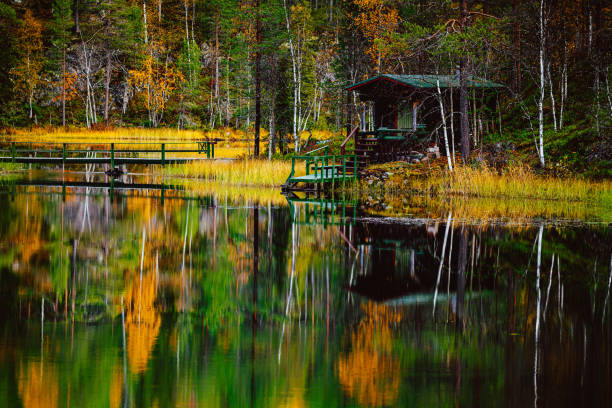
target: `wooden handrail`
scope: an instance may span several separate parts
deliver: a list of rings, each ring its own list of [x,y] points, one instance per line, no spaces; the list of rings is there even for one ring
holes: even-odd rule
[[[345,155],[345,146],[348,141],[353,137],[354,137],[357,132],[359,128],[359,125],[358,125],[353,128],[353,129],[342,143],[340,146],[341,154],[344,155]]]

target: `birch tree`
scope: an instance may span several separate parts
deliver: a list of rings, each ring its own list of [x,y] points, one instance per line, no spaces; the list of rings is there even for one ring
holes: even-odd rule
[[[303,93],[303,89],[304,71],[307,58],[311,57],[308,47],[312,39],[311,15],[308,3],[294,5],[288,8],[287,4],[287,0],[283,0],[286,28],[291,61],[293,104],[293,118],[292,129],[294,144],[294,152],[300,152],[300,136],[302,131],[305,130],[313,106],[304,106],[302,99]]]
[[[544,146],[544,120],[543,107],[545,95],[545,76],[544,72],[545,60],[545,26],[546,22],[544,14],[544,6],[545,2],[544,0],[540,0],[539,17],[539,94],[538,107],[539,141],[536,145],[539,159],[541,167],[545,167]]]
[[[442,119],[443,131],[448,167],[450,171],[453,171],[453,166],[451,156],[451,151],[449,147],[449,142],[448,138],[447,129],[446,119],[443,101],[443,97],[440,88],[440,83],[438,78],[436,82],[437,91],[441,117]]]

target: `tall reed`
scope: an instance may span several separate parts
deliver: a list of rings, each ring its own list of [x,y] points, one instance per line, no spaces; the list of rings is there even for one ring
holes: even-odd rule
[[[514,165],[501,171],[485,166],[474,168],[466,166],[457,166],[452,173],[437,167],[423,177],[407,177],[404,184],[414,190],[425,192],[434,192],[438,194],[480,197],[497,198],[533,199],[608,203],[612,206],[612,181],[596,181],[570,176],[563,178],[537,174],[527,166],[521,165]]]
[[[217,160],[195,161],[184,164],[168,166],[163,171],[164,176],[171,176],[188,177],[206,179],[228,184],[248,186],[280,186],[285,182],[291,171],[291,163],[286,161],[278,160],[272,160],[242,159],[229,161]]]

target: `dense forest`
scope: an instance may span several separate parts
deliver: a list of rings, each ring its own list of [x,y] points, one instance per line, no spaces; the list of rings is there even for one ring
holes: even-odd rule
[[[522,135],[544,164],[543,142],[552,153],[581,150],[594,161],[612,161],[610,139],[612,116],[612,46],[612,8],[606,0],[500,0],[496,1],[398,0],[303,1],[283,0],[141,0],[1,0],[0,5],[0,127],[23,127],[40,125],[92,127],[117,126],[171,127],[208,129],[223,127],[250,130],[262,127],[277,135],[281,146],[301,131],[316,129],[338,131],[345,129],[347,101],[342,87],[379,73],[432,74],[462,74],[493,80],[506,86],[493,113],[476,108],[479,95],[468,95],[469,125],[475,134],[485,121],[502,137]],[[562,148],[549,143],[561,139]]]

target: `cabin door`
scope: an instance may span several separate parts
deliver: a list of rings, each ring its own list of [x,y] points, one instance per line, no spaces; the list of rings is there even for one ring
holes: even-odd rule
[[[407,101],[401,101],[398,108],[397,128],[402,129],[413,129],[413,112],[412,105]]]

